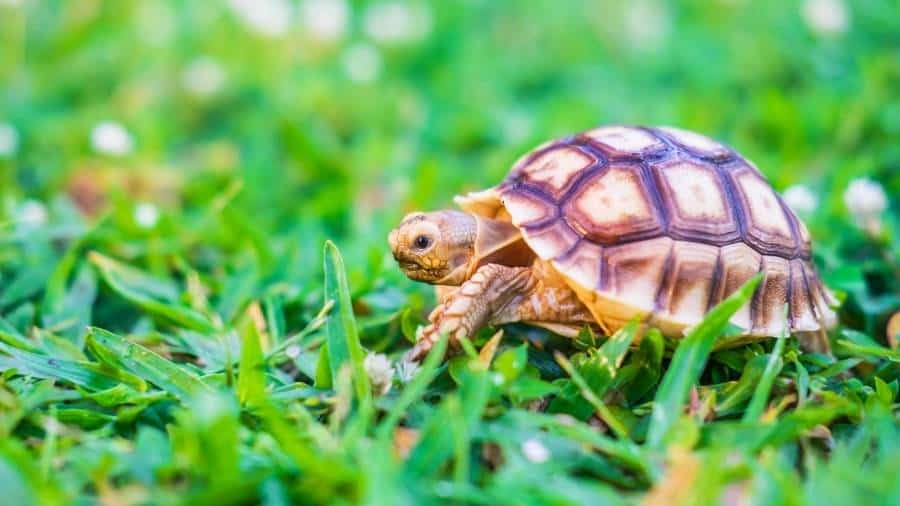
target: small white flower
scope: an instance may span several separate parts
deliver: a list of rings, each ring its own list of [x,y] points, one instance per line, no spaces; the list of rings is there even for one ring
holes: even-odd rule
[[[31,226],[40,226],[46,223],[48,218],[48,213],[45,205],[39,201],[30,199],[23,202],[17,213],[17,220],[24,224]]]
[[[182,74],[182,84],[187,91],[196,96],[202,98],[212,96],[219,92],[225,83],[226,75],[224,70],[218,62],[208,57],[201,57],[192,61],[185,69]]]
[[[397,375],[400,381],[405,384],[412,380],[416,375],[420,367],[419,362],[404,360],[400,360],[397,365]]]
[[[19,136],[18,132],[14,126],[8,123],[0,123],[0,157],[7,157],[13,155],[18,151],[19,143]]]
[[[887,207],[887,196],[883,188],[878,182],[865,178],[860,178],[850,182],[843,195],[845,205],[860,227],[871,233],[878,233],[881,224],[880,217]]]
[[[380,395],[384,395],[391,389],[394,372],[394,368],[386,355],[377,353],[369,353],[364,360],[364,368],[375,391]]]
[[[670,24],[669,16],[664,5],[654,0],[637,0],[625,3],[624,20],[624,28],[625,34],[632,46],[640,50],[653,50],[662,47],[669,32]]]
[[[803,215],[808,215],[814,212],[818,205],[818,198],[806,185],[794,185],[787,188],[783,194],[783,198],[790,208],[797,213]]]
[[[357,44],[348,48],[343,54],[341,58],[341,63],[348,78],[354,82],[363,83],[367,83],[375,81],[378,77],[381,71],[382,62],[380,54],[376,48],[369,44]]]
[[[805,21],[811,30],[821,35],[837,35],[846,32],[849,24],[849,15],[846,6],[842,0],[805,0],[801,10]]]
[[[128,155],[134,148],[134,142],[131,135],[121,124],[110,121],[105,121],[98,124],[92,129],[91,136],[91,143],[94,150],[102,154],[117,156]]]
[[[388,44],[400,44],[422,40],[430,33],[432,21],[430,10],[423,4],[411,4],[404,1],[394,0],[380,2],[370,6],[364,14],[363,26],[366,34],[377,42]]]
[[[343,37],[347,30],[350,16],[350,8],[345,0],[304,0],[300,5],[300,21],[304,28],[309,31],[312,36],[322,41],[329,42],[336,41]]]
[[[268,37],[278,37],[286,34],[290,27],[292,15],[292,5],[286,0],[229,0],[229,5],[247,27],[259,34]]]
[[[134,221],[141,227],[147,229],[153,228],[157,223],[159,219],[159,210],[154,204],[148,203],[140,203],[135,207],[134,214]]]
[[[521,444],[521,449],[525,457],[531,462],[540,464],[548,461],[551,456],[550,451],[539,441],[535,439],[528,439]]]
[[[289,346],[285,350],[285,355],[292,359],[296,359],[301,353],[301,346],[294,344]]]

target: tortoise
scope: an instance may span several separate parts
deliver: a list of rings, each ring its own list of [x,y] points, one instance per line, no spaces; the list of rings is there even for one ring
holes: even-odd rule
[[[671,127],[650,127],[604,126],[542,144],[519,159],[504,180],[496,187],[454,198],[461,209],[408,214],[388,238],[393,256],[407,277],[439,286],[439,302],[407,358],[420,360],[442,333],[448,333],[452,343],[486,325],[522,322],[545,327],[564,336],[574,336],[587,324],[610,335],[635,318],[667,335],[678,338],[703,318],[707,311],[761,271],[764,275],[752,298],[731,319],[742,342],[787,333],[820,337],[835,323],[834,300],[812,264],[809,230],[773,189],[757,168],[729,147],[701,134]]]

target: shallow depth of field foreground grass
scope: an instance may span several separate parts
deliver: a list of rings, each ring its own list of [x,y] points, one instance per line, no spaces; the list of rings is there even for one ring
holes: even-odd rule
[[[900,349],[886,322],[900,307],[900,38],[900,14],[894,0],[539,2],[452,2],[315,0],[3,2],[0,9],[0,504],[373,504],[791,504],[900,504]],[[408,211],[449,206],[453,194],[495,185],[519,155],[543,141],[603,123],[670,124],[703,132],[727,142],[756,163],[809,226],[821,275],[841,301],[839,326],[830,333],[833,356],[803,352],[792,338],[727,348],[727,317],[752,294],[752,283],[719,306],[686,339],[670,342],[651,330],[637,343],[633,330],[568,340],[522,325],[484,330],[446,363],[433,354],[418,368],[398,362],[435,300],[429,288],[405,280],[388,253],[386,233]]]

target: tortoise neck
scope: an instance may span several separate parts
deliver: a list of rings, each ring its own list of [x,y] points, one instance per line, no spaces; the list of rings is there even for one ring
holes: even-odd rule
[[[476,232],[473,258],[470,264],[468,276],[471,276],[478,267],[491,263],[509,266],[527,266],[532,264],[535,258],[533,251],[526,244],[518,228],[508,221],[487,218],[475,215]]]

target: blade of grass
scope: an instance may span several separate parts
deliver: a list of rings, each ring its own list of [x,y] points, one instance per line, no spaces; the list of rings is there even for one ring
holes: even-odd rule
[[[602,359],[603,364],[606,365],[610,378],[615,377],[618,369],[621,365],[627,352],[633,341],[636,334],[638,324],[637,320],[633,320],[624,327],[610,337],[599,349],[599,355]],[[602,396],[602,393],[597,394]]]
[[[172,302],[163,302],[146,293],[151,287],[153,293],[158,293],[169,299],[175,299],[178,295],[173,293],[174,288],[140,272],[125,266],[96,252],[90,252],[89,257],[90,261],[99,271],[104,280],[110,288],[124,298],[148,313],[162,320],[186,328],[209,334],[216,332],[216,327],[206,316],[189,308],[177,305]],[[134,288],[140,282],[141,290]]]
[[[4,331],[2,324],[4,321],[0,318],[0,342],[4,342],[16,348],[25,350],[37,353],[41,352],[40,347],[17,332],[13,333]],[[11,325],[9,328],[12,329]]]
[[[328,300],[323,306],[315,317],[299,332],[291,336],[286,338],[268,353],[266,357],[267,361],[273,360],[278,357],[288,348],[293,345],[302,346],[309,343],[304,343],[305,338],[317,331],[326,323],[329,315],[334,305],[334,300]]]
[[[777,446],[792,441],[818,425],[827,424],[838,417],[851,416],[858,412],[859,408],[846,399],[833,394],[826,396],[822,405],[810,406],[803,407],[785,415],[773,424],[763,425],[766,429],[758,432],[755,440],[748,443],[752,451],[757,451],[766,446]]]
[[[343,260],[337,247],[330,241],[326,241],[324,248],[324,284],[325,300],[334,300],[335,308],[325,323],[326,337],[330,370],[333,384],[337,384],[338,372],[344,364],[349,364],[353,373],[353,384],[361,415],[365,418],[371,416],[372,404],[371,387],[363,365],[364,356],[352,307],[352,303]]]
[[[148,389],[145,381],[139,377],[128,372],[118,355],[98,342],[92,335],[88,334],[86,338],[86,347],[99,362],[103,370],[107,371],[119,378],[122,383],[131,387],[140,392],[144,392]]]
[[[759,419],[764,409],[773,385],[775,378],[781,370],[783,366],[783,360],[781,355],[788,336],[783,336],[777,339],[772,352],[769,357],[766,367],[755,390],[752,398],[742,418],[744,422],[755,420]]]
[[[600,417],[620,439],[625,440],[629,439],[627,428],[615,416],[593,391],[585,380],[577,371],[568,359],[557,351],[554,355],[558,364],[562,367],[578,387],[582,396],[593,406],[596,412]]]
[[[837,343],[839,350],[856,356],[867,357],[872,356],[889,360],[893,362],[900,362],[900,349],[892,349],[875,346],[869,346],[856,344],[848,340],[838,340]]]
[[[376,430],[376,435],[379,439],[386,440],[392,437],[395,429],[401,418],[411,404],[421,397],[430,383],[437,376],[437,372],[447,346],[447,336],[443,335],[429,352],[417,373],[400,394]]]
[[[745,364],[742,374],[738,381],[722,393],[722,400],[716,405],[715,410],[718,415],[726,415],[739,406],[752,396],[754,391],[758,385],[766,369],[769,357],[762,355],[754,357]]]
[[[184,401],[202,392],[207,392],[211,390],[203,381],[183,368],[139,344],[133,343],[114,333],[94,327],[89,327],[89,336],[119,356],[119,360],[127,370],[165,390]]]
[[[731,317],[745,304],[751,299],[761,279],[761,275],[757,274],[734,293],[711,310],[704,320],[694,327],[678,346],[655,397],[647,439],[648,447],[658,450],[662,448],[669,430],[681,414],[683,406],[691,387],[699,377],[715,342]]]
[[[517,425],[535,426],[551,433],[569,438],[594,448],[607,455],[619,461],[628,468],[638,472],[646,480],[649,476],[649,464],[641,452],[639,447],[627,440],[616,440],[598,431],[593,427],[585,423],[569,418],[563,418],[550,414],[525,411],[516,409],[509,412],[504,415],[514,420]]]
[[[448,427],[457,427],[470,435],[476,432],[475,427],[479,422],[489,399],[492,388],[491,375],[476,358],[469,361],[469,367],[462,376],[459,390],[445,398],[424,424],[421,430],[419,441],[413,449],[404,465],[404,472],[412,477],[432,476],[440,471],[443,463],[454,454],[455,450],[463,445],[468,446],[468,441],[460,442]]]
[[[260,337],[255,320],[247,315],[244,319],[240,332],[241,340],[241,346],[239,364],[239,371],[237,387],[239,400],[242,405],[253,406],[259,405],[265,397],[265,381],[264,360],[260,342]]]
[[[613,383],[619,372],[619,368],[636,334],[638,322],[634,319],[607,340],[598,348],[591,348],[587,350],[585,358],[571,365],[579,378],[578,383],[574,380],[566,384],[561,394],[552,400],[548,409],[552,412],[562,412],[571,414],[580,419],[585,419],[598,410],[591,408],[595,404],[578,392],[584,389],[581,383],[592,392],[595,399],[601,399]],[[591,346],[597,341],[588,327],[582,333],[583,341]]]
[[[99,365],[87,362],[79,362],[36,354],[15,348],[0,341],[0,351],[10,355],[9,365],[16,368],[19,372],[41,378],[65,380],[92,391],[106,390],[119,384],[122,379],[101,368]],[[0,361],[1,365],[7,361]]]

